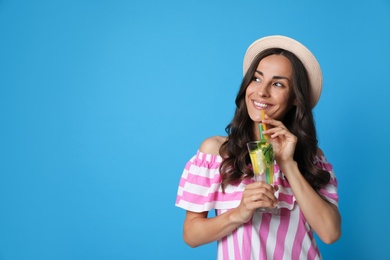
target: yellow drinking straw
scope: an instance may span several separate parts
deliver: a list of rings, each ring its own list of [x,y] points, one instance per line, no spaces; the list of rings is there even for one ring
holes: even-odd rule
[[[263,109],[261,111],[261,120],[263,120],[261,121],[265,120],[265,113]],[[265,124],[262,122],[262,127],[264,131],[268,130],[266,128],[266,124]]]
[[[260,140],[262,140],[266,139],[264,135],[263,136],[263,131],[266,131],[267,130],[266,125],[265,123],[261,123],[260,125],[259,123],[260,136]],[[265,118],[265,114],[264,110],[261,110],[261,120],[263,121]]]

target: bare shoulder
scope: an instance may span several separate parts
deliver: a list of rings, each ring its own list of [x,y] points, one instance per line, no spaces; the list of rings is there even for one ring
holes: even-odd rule
[[[219,150],[221,146],[226,140],[228,138],[221,136],[214,136],[208,138],[203,141],[199,149],[200,151],[200,152],[208,154],[219,155]]]
[[[317,156],[324,156],[324,155],[323,151],[319,148],[317,148]]]

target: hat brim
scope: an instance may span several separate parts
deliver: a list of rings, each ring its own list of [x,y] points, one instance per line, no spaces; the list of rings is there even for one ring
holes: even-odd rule
[[[291,52],[297,56],[301,61],[306,68],[311,86],[311,106],[313,109],[318,102],[320,97],[322,89],[322,81],[323,83],[322,72],[320,66],[317,60],[310,50],[303,45],[299,42],[291,38],[284,36],[278,35],[274,35],[261,38],[257,40],[250,45],[247,50],[244,59],[243,70],[244,76],[256,56],[263,51],[267,49],[274,48],[280,48]]]

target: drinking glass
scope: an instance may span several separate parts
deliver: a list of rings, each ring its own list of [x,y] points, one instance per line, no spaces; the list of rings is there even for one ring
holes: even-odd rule
[[[247,143],[248,148],[253,170],[254,176],[255,181],[264,181],[273,186],[274,180],[274,155],[272,145],[268,143],[266,139],[263,139],[259,141],[252,141]],[[276,208],[259,208],[258,210],[262,212],[266,212],[276,214],[279,210]]]

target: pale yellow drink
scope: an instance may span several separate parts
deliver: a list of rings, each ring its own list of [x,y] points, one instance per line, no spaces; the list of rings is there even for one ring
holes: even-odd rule
[[[273,184],[274,180],[274,159],[272,147],[266,140],[250,142],[247,144],[252,165],[255,178],[255,180],[259,180],[263,179],[269,184]],[[260,176],[265,174],[265,178]]]

